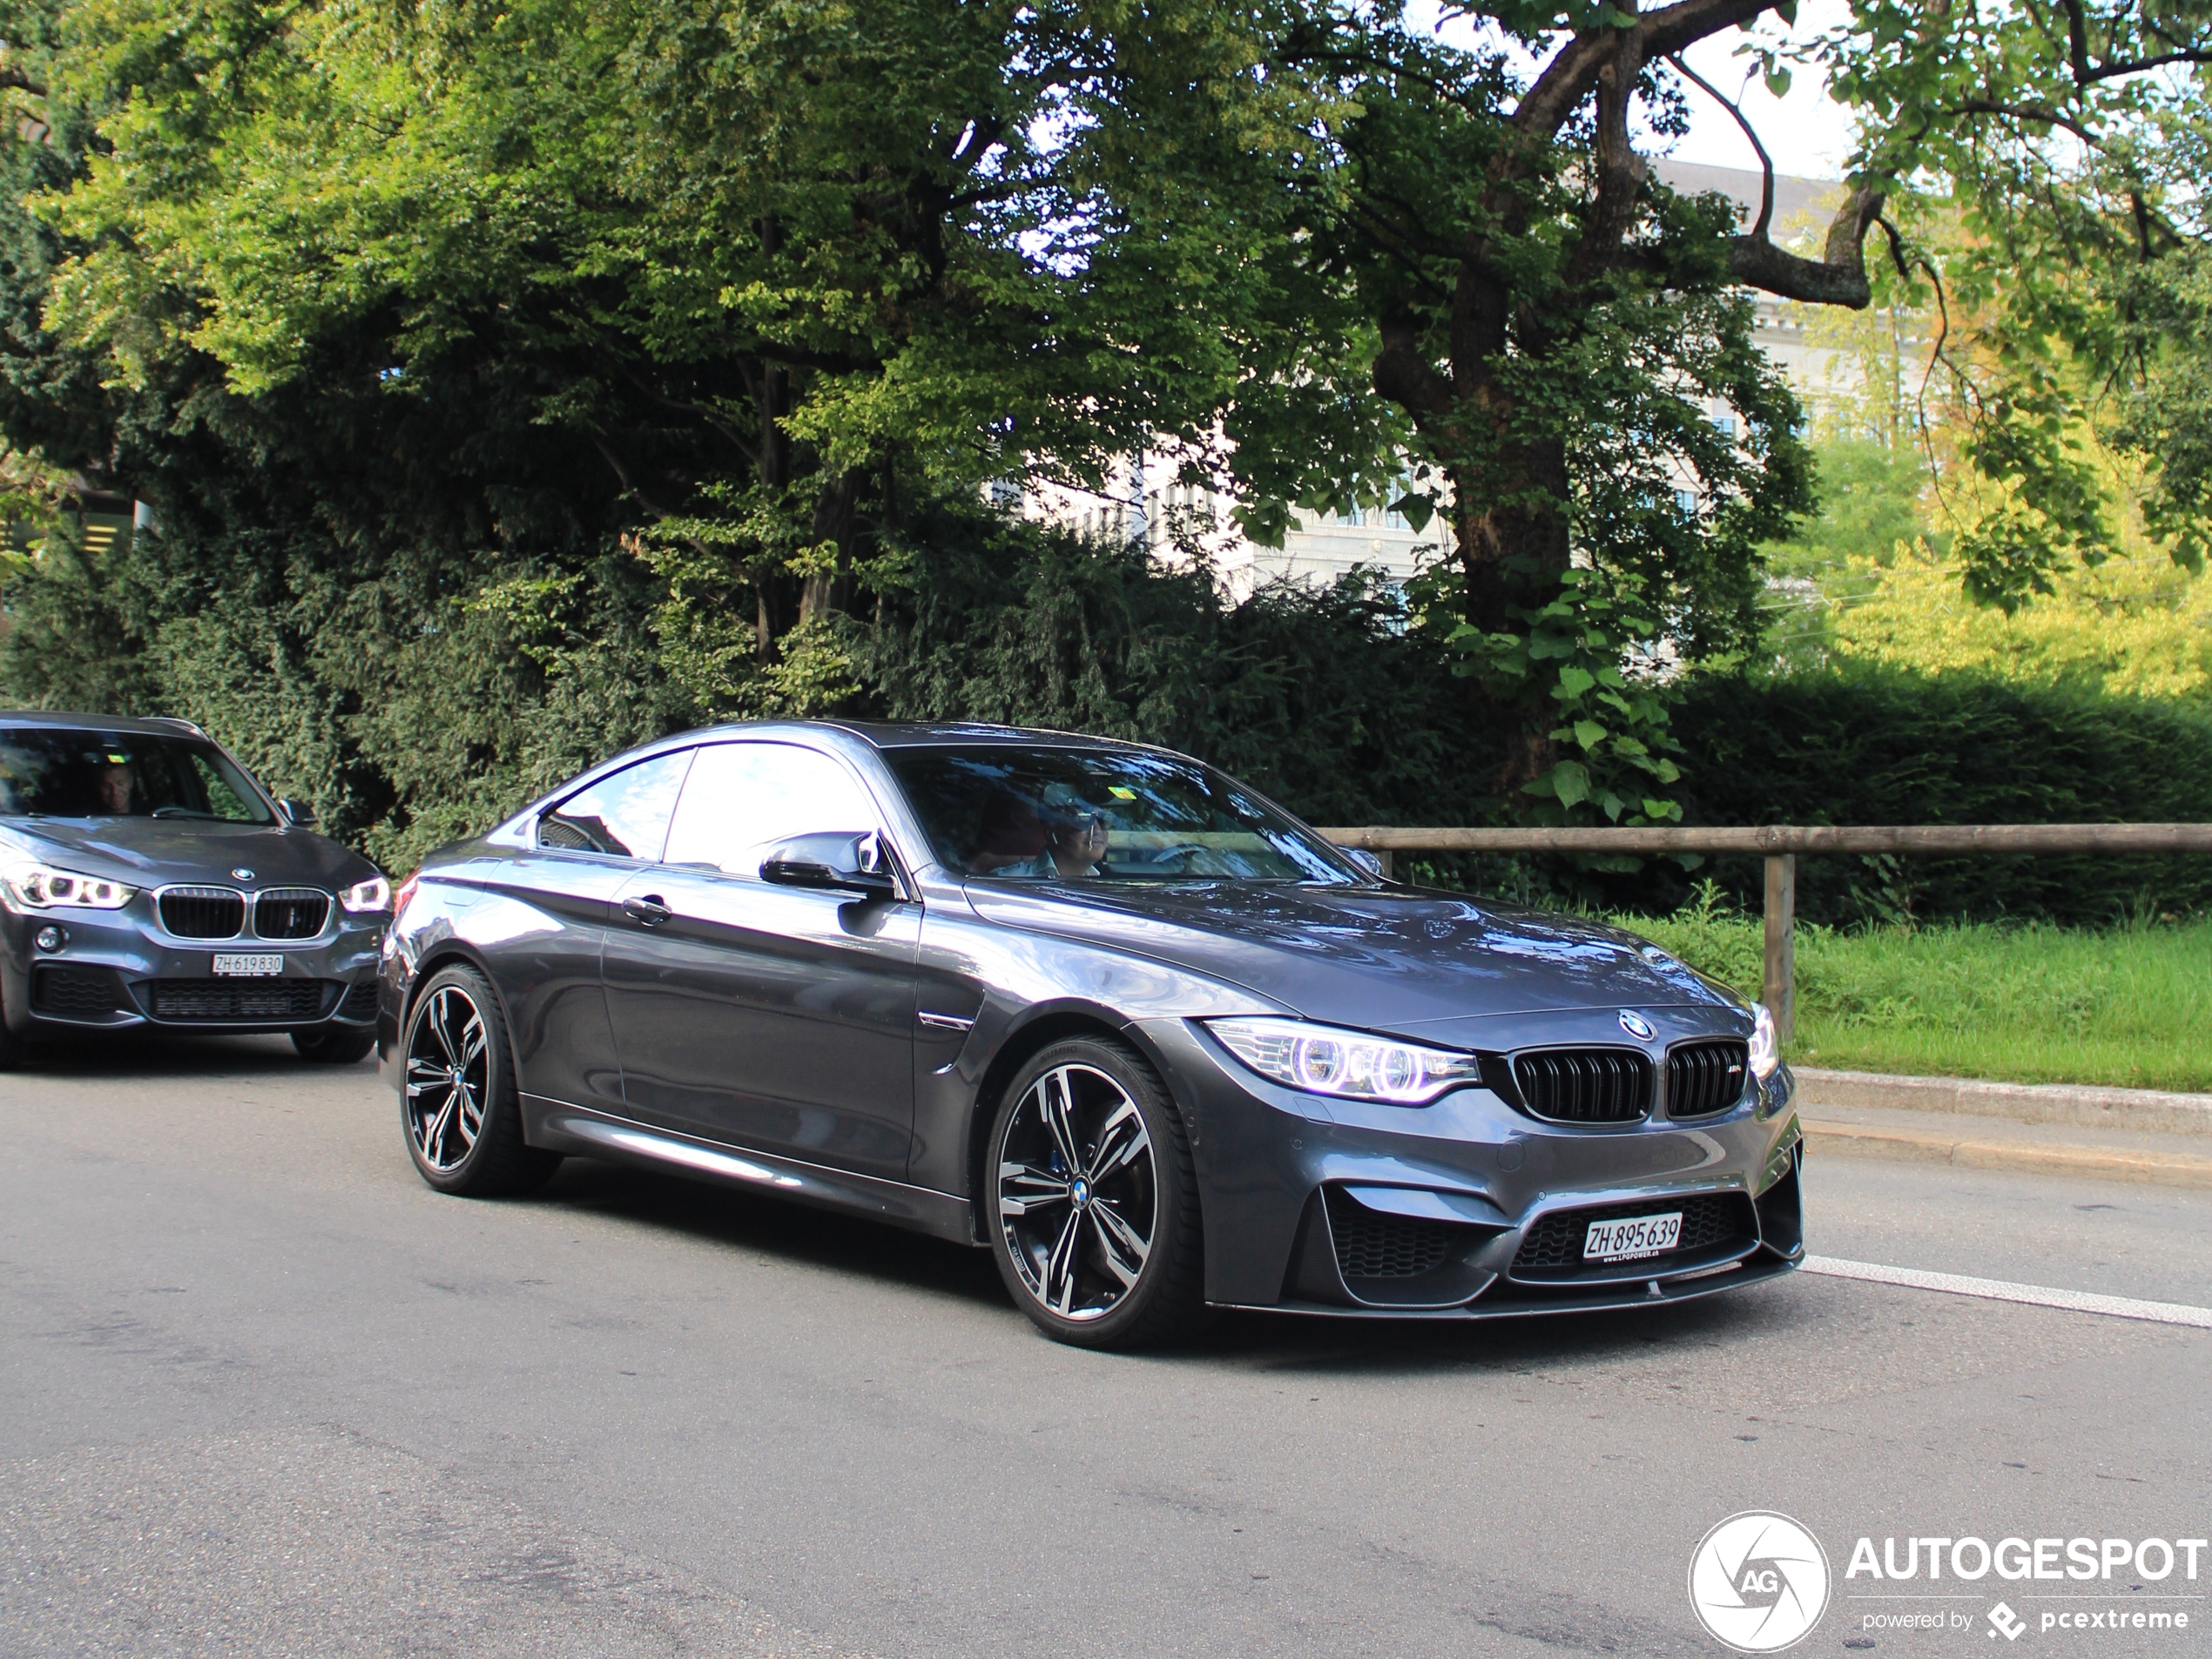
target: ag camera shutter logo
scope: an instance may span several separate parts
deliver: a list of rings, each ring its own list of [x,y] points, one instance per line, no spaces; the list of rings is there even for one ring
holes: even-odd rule
[[[1776,1513],[1754,1511],[1730,1516],[1708,1532],[1693,1554],[1689,1580],[1689,1600],[1702,1624],[1713,1637],[1737,1651],[1752,1654],[1775,1653],[1791,1647],[1810,1633],[1826,1610],[1831,1582],[1827,1558],[1813,1534],[1793,1519]]]

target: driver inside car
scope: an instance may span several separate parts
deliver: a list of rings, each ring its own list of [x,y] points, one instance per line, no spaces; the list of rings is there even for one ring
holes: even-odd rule
[[[133,809],[135,779],[132,769],[127,761],[111,758],[95,774],[95,801],[100,813],[118,816],[130,815]]]

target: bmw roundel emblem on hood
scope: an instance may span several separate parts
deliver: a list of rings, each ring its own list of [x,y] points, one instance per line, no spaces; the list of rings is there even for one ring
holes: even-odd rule
[[[1655,1029],[1648,1021],[1635,1012],[1624,1010],[1619,1014],[1619,1023],[1627,1033],[1641,1040],[1649,1040],[1654,1036]]]
[[[255,872],[250,868],[235,867],[230,873],[233,879],[242,881],[250,881],[254,879]]]

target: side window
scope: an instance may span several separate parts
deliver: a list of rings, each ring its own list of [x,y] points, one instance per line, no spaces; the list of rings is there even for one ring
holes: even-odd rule
[[[779,743],[736,743],[703,747],[685,784],[668,839],[666,862],[705,865],[729,873],[757,879],[759,865],[772,847],[800,834],[833,832],[865,833],[880,829],[880,814],[860,785],[840,764],[816,752]]]
[[[541,815],[536,834],[539,846],[590,851],[647,860],[658,860],[668,833],[671,812],[695,751],[686,749],[642,761],[610,775]]]

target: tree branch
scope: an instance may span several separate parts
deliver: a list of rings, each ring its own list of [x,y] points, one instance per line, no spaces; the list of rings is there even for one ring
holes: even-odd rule
[[[1515,109],[1511,123],[1522,135],[1547,138],[1555,134],[1593,90],[1615,51],[1611,29],[1581,32],[1554,55]],[[1642,17],[1636,28],[1644,59],[1672,56],[1693,43],[1728,27],[1749,23],[1770,6],[1771,0],[1681,0]]]
[[[1760,211],[1750,233],[1753,238],[1766,239],[1769,234],[1775,199],[1775,174],[1771,158],[1737,102],[1730,100],[1690,68],[1677,53],[1665,58],[1670,66],[1726,108],[1754,150],[1762,167],[1762,193]]]
[[[1815,261],[1788,253],[1764,236],[1740,235],[1729,240],[1729,261],[1731,275],[1738,281],[1783,298],[1861,310],[1871,303],[1871,284],[1865,272],[1863,243],[1867,230],[1880,214],[1885,192],[1863,185],[1851,192],[1831,222],[1823,258]]]

